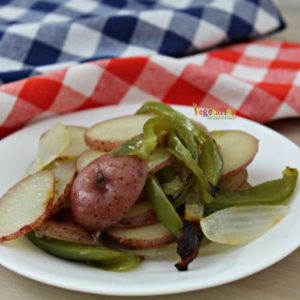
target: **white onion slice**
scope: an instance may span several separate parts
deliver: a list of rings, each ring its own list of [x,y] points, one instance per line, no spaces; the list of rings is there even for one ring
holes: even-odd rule
[[[30,167],[28,171],[29,175],[35,173],[41,170],[56,159],[61,156],[61,155],[68,146],[70,142],[70,135],[66,127],[62,123],[58,123],[42,135],[39,142],[38,151],[36,158],[32,165]]]
[[[76,157],[80,155],[83,152],[89,149],[89,148],[85,142],[85,137],[84,137],[86,129],[85,127],[73,126],[65,126],[68,131],[70,135],[70,141],[69,145],[68,145],[61,155],[63,157]]]
[[[201,227],[204,234],[209,240],[223,244],[236,245],[242,245],[250,242],[256,239],[265,233],[281,220],[286,214],[288,210],[287,206],[280,205],[276,206],[266,205],[257,205],[255,206],[232,207],[221,210],[210,215],[201,220]]]

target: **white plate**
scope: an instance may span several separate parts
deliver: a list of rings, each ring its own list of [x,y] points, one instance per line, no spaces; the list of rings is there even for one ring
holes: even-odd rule
[[[233,248],[224,252],[200,257],[192,263],[188,272],[179,272],[175,270],[172,261],[161,260],[144,262],[134,271],[122,273],[113,273],[78,264],[65,261],[49,255],[38,249],[23,238],[7,243],[0,244],[0,262],[4,267],[30,278],[51,285],[74,290],[99,294],[120,295],[156,295],[182,292],[206,288],[230,282],[244,277],[259,271],[275,263],[295,250],[300,244],[300,185],[298,184],[297,190],[293,197],[290,212],[281,222],[265,235],[246,246]],[[58,121],[62,121],[66,124],[72,124],[88,126],[105,119],[121,115],[133,113],[140,106],[136,105],[126,105],[122,106],[108,107],[80,112],[49,119],[32,125],[8,137],[0,142],[0,194],[4,193],[7,189],[22,177],[25,170],[35,156],[38,139],[41,133]],[[250,182],[254,184],[275,178],[281,177],[281,171],[287,166],[300,168],[300,151],[298,147],[287,139],[275,132],[254,122],[240,118],[233,120],[208,120],[195,116],[191,107],[175,107],[189,117],[202,122],[211,130],[218,129],[239,129],[244,130],[256,136],[260,141],[259,153],[249,168]]]

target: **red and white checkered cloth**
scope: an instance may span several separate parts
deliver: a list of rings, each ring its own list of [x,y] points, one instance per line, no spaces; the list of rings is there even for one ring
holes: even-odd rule
[[[27,79],[0,86],[0,138],[12,132],[37,119],[51,115],[60,114],[89,108],[122,103],[140,103],[150,100],[157,100],[169,103],[191,105],[195,103],[202,107],[219,109],[232,108],[236,110],[239,115],[261,122],[284,117],[300,116],[300,45],[279,41],[262,40],[249,43],[241,44],[181,59],[177,59],[161,56],[120,58],[108,60],[101,60],[75,66],[48,74]]]

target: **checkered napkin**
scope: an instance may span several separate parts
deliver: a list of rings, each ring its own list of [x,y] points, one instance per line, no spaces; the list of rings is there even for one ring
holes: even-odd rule
[[[77,62],[91,61],[96,59],[126,56],[145,55],[156,53],[176,57],[180,57],[207,49],[217,45],[258,37],[280,29],[284,27],[284,22],[277,9],[270,0],[148,0],[46,0],[0,0],[0,82],[5,83],[24,78],[34,74],[39,74],[63,67],[69,66]]]
[[[219,109],[228,108],[236,110],[238,114],[261,122],[265,122],[275,118],[300,116],[300,45],[277,41],[260,40],[256,42],[241,44],[181,59],[176,59],[165,56],[144,56],[103,60],[77,65],[45,75],[42,75],[0,86],[0,136],[4,136],[28,123],[47,116],[66,113],[72,111],[121,103],[142,103],[151,99],[168,103],[193,105],[195,103],[202,107]]]

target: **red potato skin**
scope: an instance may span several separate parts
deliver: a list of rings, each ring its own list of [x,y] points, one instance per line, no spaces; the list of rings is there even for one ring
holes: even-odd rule
[[[147,177],[147,162],[135,156],[125,156],[113,157],[108,154],[100,157],[95,160],[81,171],[76,178],[71,189],[70,202],[72,213],[75,221],[87,229],[93,231],[103,230],[110,227],[120,221],[126,213],[136,202],[139,198],[145,184]]]
[[[221,179],[229,178],[227,177],[233,176],[239,173],[240,172],[245,168],[253,161],[254,157],[252,159],[248,161],[243,165],[240,167],[229,172],[225,174],[223,174],[221,175]]]
[[[45,236],[51,238],[56,239],[73,242],[86,245],[99,245],[98,241],[97,236],[89,232],[84,229],[79,225],[70,220],[64,221],[59,221],[55,220],[47,219],[38,227],[35,230],[36,235],[41,236]]]
[[[122,245],[132,249],[144,249],[156,247],[166,245],[172,242],[173,240],[173,236],[171,235],[167,236],[165,236],[161,238],[149,240],[130,239],[122,238],[118,239],[113,237],[110,237]]]
[[[64,192],[55,202],[54,204],[54,200],[51,207],[50,209],[51,209],[50,215],[54,215],[58,212],[60,208],[66,200],[70,194],[72,184],[73,183],[71,183],[67,185]],[[74,181],[74,177],[73,180],[72,182]]]
[[[252,185],[247,181],[237,190],[240,191],[246,190],[252,187]]]
[[[135,216],[130,218],[124,218],[114,225],[115,228],[132,228],[141,227],[154,224],[158,222],[158,219],[154,211],[153,210],[149,210],[144,213],[140,215]]]
[[[174,237],[170,234],[162,236],[162,237],[150,239],[146,239],[140,238],[142,239],[132,238],[122,237],[118,237],[111,235],[109,231],[105,233],[113,240],[117,242],[121,245],[125,246],[132,249],[144,249],[161,246],[166,245],[170,243],[174,240]]]
[[[30,232],[42,224],[44,221],[49,215],[49,211],[46,211],[44,214],[33,223],[29,225],[25,225],[16,232],[2,237],[0,238],[0,242],[13,240],[17,238]]]
[[[120,146],[124,141],[109,141],[111,142],[105,141],[101,141],[89,138],[90,137],[85,136],[85,141],[86,143],[91,149],[96,150],[107,152],[108,152]]]

